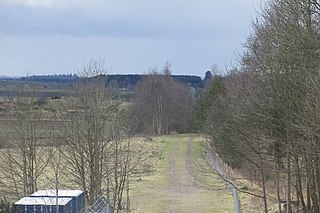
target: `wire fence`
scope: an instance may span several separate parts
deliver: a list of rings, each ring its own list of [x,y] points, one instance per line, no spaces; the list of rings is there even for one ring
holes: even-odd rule
[[[88,207],[83,209],[79,212],[77,213],[111,213],[110,203],[108,198],[104,196],[100,196],[95,202],[95,203]]]
[[[233,195],[234,200],[235,212],[237,213],[241,213],[241,207],[238,192],[236,188],[236,180],[232,177],[231,172],[228,168],[228,167],[222,160],[218,155],[212,148],[209,144],[207,147],[207,158],[211,166],[218,174],[220,176],[224,179],[231,188],[230,188]]]

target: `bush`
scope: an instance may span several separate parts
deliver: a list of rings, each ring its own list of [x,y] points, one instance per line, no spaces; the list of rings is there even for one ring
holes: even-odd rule
[[[9,213],[13,212],[11,210],[12,206],[6,199],[6,198],[5,196],[3,201],[2,199],[0,202],[0,213]]]

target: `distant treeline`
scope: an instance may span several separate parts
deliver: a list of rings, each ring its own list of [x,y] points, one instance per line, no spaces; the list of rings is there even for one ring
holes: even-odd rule
[[[19,80],[24,81],[40,82],[61,83],[71,83],[78,79],[79,78],[77,75],[73,74],[65,74],[61,75],[44,75],[23,77]],[[121,88],[125,88],[132,89],[134,88],[138,81],[145,77],[147,75],[131,74],[123,74],[125,75],[118,74],[114,74],[112,75],[108,75],[107,82],[108,83],[112,83],[110,82],[116,83],[117,86]],[[185,75],[173,75],[172,77],[177,80],[178,80],[195,88],[203,88],[204,84],[201,78],[202,77],[197,76]]]
[[[53,82],[60,83],[71,83],[75,81],[78,77],[77,75],[73,74],[61,74],[57,75],[36,75],[25,77],[23,77],[19,80],[24,81],[41,82],[46,82],[55,83]]]
[[[108,83],[115,82],[119,87],[123,88],[127,88],[131,89],[134,88],[138,81],[147,76],[147,75],[130,74],[124,75],[117,74],[115,75],[109,75],[107,81]],[[172,77],[177,80],[178,80],[195,88],[202,88],[203,86],[203,82],[201,78],[202,77],[197,76],[181,75],[173,75]]]

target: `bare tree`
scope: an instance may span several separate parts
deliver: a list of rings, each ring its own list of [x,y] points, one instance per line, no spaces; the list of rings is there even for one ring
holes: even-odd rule
[[[265,205],[264,212],[268,211],[266,200],[267,190],[264,185],[267,176],[274,176],[276,181],[276,196],[278,200],[279,212],[283,211],[280,204],[285,200],[287,206],[286,211],[292,213],[294,205],[298,205],[302,212],[319,212],[319,159],[320,155],[318,143],[317,112],[319,84],[314,82],[319,79],[319,6],[319,1],[306,0],[300,1],[275,0],[267,3],[263,11],[254,25],[253,32],[246,44],[247,51],[242,58],[243,66],[239,73],[227,75],[226,94],[217,98],[213,103],[211,118],[208,123],[216,144],[219,140],[223,146],[232,148],[254,167],[259,169],[260,177],[262,182]],[[280,194],[281,188],[285,189],[286,194]],[[231,142],[237,140],[237,144]]]
[[[73,181],[83,189],[88,203],[91,204],[102,194],[103,172],[103,163],[105,158],[106,146],[111,139],[108,130],[110,121],[114,115],[114,111],[118,105],[113,99],[113,91],[106,87],[106,70],[104,66],[103,61],[91,60],[88,64],[84,65],[79,72],[80,76],[79,82],[75,84],[72,92],[72,96],[68,98],[68,102],[66,106],[65,123],[60,136],[64,138],[65,150],[63,151],[68,167],[67,169]]]
[[[185,132],[189,130],[190,126],[193,101],[191,89],[181,83],[174,80],[171,76],[170,64],[167,63],[164,67],[162,73],[158,73],[157,70],[153,70],[150,74],[140,81],[136,87],[136,93],[134,101],[135,112],[140,121],[141,128],[144,133],[161,135],[162,134],[167,134],[171,131]]]
[[[20,100],[19,104],[21,107],[11,115],[6,124],[4,130],[7,140],[6,147],[2,150],[2,154],[0,155],[2,176],[4,183],[3,187],[6,191],[8,193],[18,198],[22,196],[28,196],[38,189],[39,177],[43,174],[44,170],[48,163],[48,159],[47,150],[42,148],[45,144],[43,139],[46,135],[45,127],[43,125],[42,120],[46,117],[45,113],[33,109],[34,99],[34,88],[30,88],[31,98],[25,97],[24,101]]]
[[[84,192],[89,205],[95,202],[98,197],[102,195],[107,195],[111,202],[113,210],[117,212],[124,208],[124,196],[127,195],[127,204],[129,201],[129,177],[130,173],[141,157],[140,153],[138,149],[132,149],[129,137],[132,125],[132,119],[130,107],[118,99],[118,95],[116,89],[113,85],[106,85],[107,73],[103,61],[93,59],[87,64],[83,66],[80,72],[80,80],[74,85],[74,89],[66,104],[63,127],[60,134],[64,141],[61,151],[66,162],[66,171],[74,183],[82,188]],[[126,208],[131,208],[128,204]],[[127,190],[127,194],[123,193]]]

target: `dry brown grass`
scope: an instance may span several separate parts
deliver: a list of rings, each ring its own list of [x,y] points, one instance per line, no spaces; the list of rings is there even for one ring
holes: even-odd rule
[[[204,160],[202,154],[203,149],[201,139],[193,135],[174,135],[176,136],[161,137],[154,139],[152,142],[154,150],[159,150],[161,154],[151,157],[151,173],[142,175],[140,179],[133,180],[131,183],[131,206],[132,212],[138,213],[143,212],[197,212],[217,212],[221,213],[234,211],[233,201],[231,193],[225,188],[222,180],[212,172],[205,172],[210,169]]]
[[[219,213],[228,212],[234,212],[233,198],[223,181],[216,175],[212,171],[210,167],[203,157],[203,140],[195,135],[174,135],[163,137],[157,137],[150,141],[145,141],[144,138],[134,138],[132,141],[136,148],[143,148],[144,152],[144,158],[135,170],[130,181],[131,189],[130,193],[131,201],[131,212],[135,213],[148,212],[152,213],[169,212],[205,212],[215,212]],[[55,187],[54,178],[54,173],[49,165],[39,180],[38,189],[46,189]],[[66,174],[62,172],[60,176],[60,180],[61,188],[77,188]],[[64,162],[61,162],[62,171]]]

